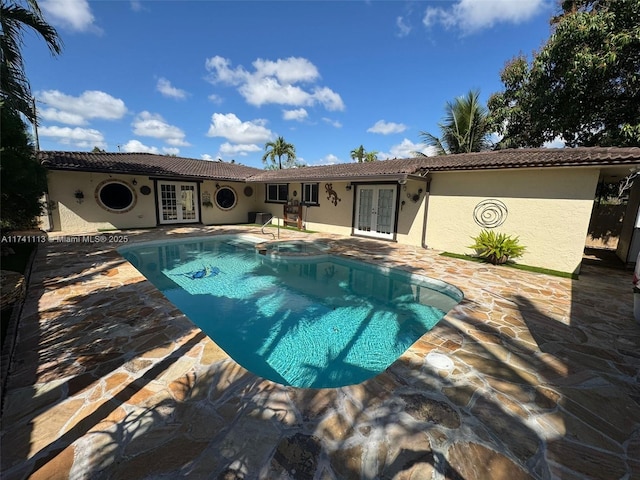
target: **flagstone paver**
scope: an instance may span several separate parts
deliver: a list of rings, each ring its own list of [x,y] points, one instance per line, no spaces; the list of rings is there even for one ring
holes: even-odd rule
[[[334,252],[419,273],[451,283],[464,291],[465,298],[384,373],[360,384],[336,389],[301,389],[283,386],[257,377],[235,363],[114,250],[118,244],[53,242],[41,246],[36,258],[18,331],[17,348],[10,370],[2,415],[2,479],[147,479],[170,478],[219,479],[551,479],[640,479],[640,326],[633,321],[630,271],[585,266],[578,281],[441,257],[438,252],[365,239],[282,231],[282,238],[312,239],[327,242]],[[261,234],[252,227],[183,227],[123,232],[131,241],[237,232]],[[454,363],[451,369],[440,370],[427,359],[430,352],[446,355]]]

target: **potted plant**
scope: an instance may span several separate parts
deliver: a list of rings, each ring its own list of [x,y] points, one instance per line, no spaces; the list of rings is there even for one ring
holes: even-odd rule
[[[503,233],[498,233],[491,230],[482,230],[480,234],[475,237],[470,237],[474,240],[474,244],[467,247],[474,249],[478,256],[495,265],[507,263],[507,259],[521,257],[527,248],[519,244],[519,237],[512,237]]]

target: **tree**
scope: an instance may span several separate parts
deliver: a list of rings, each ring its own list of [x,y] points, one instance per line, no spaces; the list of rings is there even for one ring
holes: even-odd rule
[[[359,162],[357,163],[362,163],[364,161],[365,153],[366,153],[364,148],[361,144],[358,148],[352,150],[350,153],[352,160],[356,160]]]
[[[376,151],[367,152],[361,144],[358,148],[352,150],[350,153],[352,160],[357,160],[359,163],[376,161],[378,152]]]
[[[21,6],[14,2],[0,0],[0,57],[1,61],[0,70],[0,100],[6,107],[14,109],[22,114],[33,123],[37,122],[29,83],[25,73],[24,63],[21,50],[24,30],[33,30],[43,38],[52,54],[59,54],[62,50],[62,44],[55,29],[46,23],[36,0],[26,0],[26,6]]]
[[[46,171],[36,159],[34,146],[31,142],[27,127],[17,111],[0,105],[0,136],[2,143],[0,150],[0,228],[9,230],[23,228],[28,228],[34,226],[36,217],[42,213],[42,204],[40,199],[46,190]]]
[[[270,160],[275,169],[276,161],[276,156],[278,160],[277,164],[279,169],[282,169],[282,156],[287,156],[287,163],[290,163],[291,161],[296,159],[295,146],[286,142],[284,138],[280,135],[275,142],[267,142],[264,148],[266,153],[263,155],[262,159],[263,163],[267,164],[267,161]]]
[[[370,152],[366,152],[364,157],[364,161],[367,162],[372,162],[377,160],[378,159],[377,156],[378,152],[376,151],[372,151]]]
[[[489,149],[491,145],[488,137],[494,129],[490,123],[487,110],[479,101],[479,91],[469,91],[466,96],[456,98],[453,103],[447,102],[445,108],[446,115],[443,123],[438,124],[442,134],[440,138],[428,132],[419,132],[423,139],[424,143],[435,148],[438,155],[476,152]],[[422,152],[414,152],[418,155],[425,156]]]
[[[508,63],[500,74],[505,90],[492,95],[489,101],[490,115],[504,137],[500,143],[500,147],[537,147],[560,136],[568,146],[640,146],[640,27],[640,3],[636,0],[567,0],[560,3],[561,12],[552,18],[552,35],[540,51],[534,55],[530,64],[522,55]]]

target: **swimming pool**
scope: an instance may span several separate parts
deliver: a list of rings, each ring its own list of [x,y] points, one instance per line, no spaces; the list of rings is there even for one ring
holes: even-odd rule
[[[239,364],[255,374],[285,385],[314,388],[335,387],[359,383],[382,372],[462,299],[462,292],[446,283],[394,269],[385,269],[324,253],[317,255],[262,255],[255,246],[265,241],[256,237],[222,235],[213,237],[125,246],[119,249],[120,253]]]

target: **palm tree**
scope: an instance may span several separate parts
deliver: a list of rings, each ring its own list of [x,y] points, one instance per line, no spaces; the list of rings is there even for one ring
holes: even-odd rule
[[[378,159],[377,156],[378,152],[376,151],[372,151],[370,152],[366,152],[364,156],[364,161],[367,162],[372,162],[377,160]]]
[[[21,48],[23,44],[23,31],[28,28],[34,31],[43,38],[52,54],[60,54],[62,50],[62,43],[58,36],[57,31],[45,21],[36,0],[26,0],[26,6],[21,6],[14,2],[10,3],[4,0],[0,1],[0,54],[1,58],[0,73],[0,102],[5,105],[25,115],[33,123],[37,122],[36,115],[33,107],[30,86],[25,71]]]
[[[350,153],[351,158],[358,161],[358,163],[362,163],[364,160],[366,153],[364,148],[363,145],[359,145],[361,146],[356,149],[353,149]]]
[[[282,165],[281,156],[287,156],[287,163],[289,163],[296,158],[295,148],[293,144],[287,143],[281,135],[275,142],[267,142],[264,148],[266,153],[262,156],[262,160],[265,165],[270,158],[272,165],[276,166],[275,158],[278,157],[278,169],[282,169]]]
[[[456,98],[453,103],[447,102],[445,109],[446,115],[443,123],[439,124],[442,136],[439,138],[429,132],[419,132],[423,139],[424,143],[435,148],[438,155],[474,152],[486,150],[490,148],[489,136],[492,130],[487,109],[479,103],[479,91],[468,91],[466,96]],[[420,152],[415,152],[422,157],[426,155]]]

